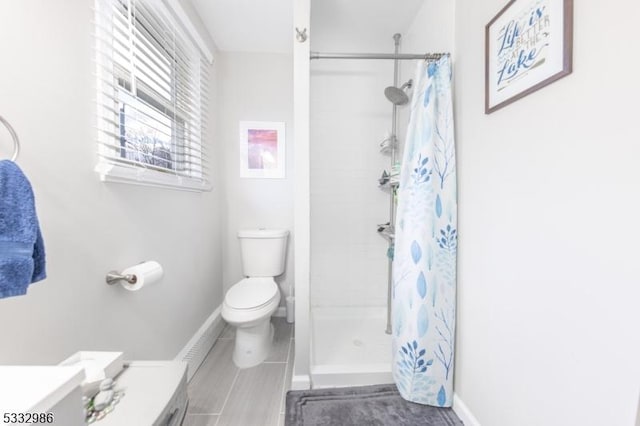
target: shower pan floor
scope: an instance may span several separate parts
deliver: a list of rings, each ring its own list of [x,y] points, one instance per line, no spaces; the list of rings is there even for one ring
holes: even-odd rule
[[[391,336],[385,333],[386,323],[386,307],[313,307],[312,312],[312,343],[313,353],[311,373],[313,388],[351,386],[388,383],[392,383],[391,368]]]

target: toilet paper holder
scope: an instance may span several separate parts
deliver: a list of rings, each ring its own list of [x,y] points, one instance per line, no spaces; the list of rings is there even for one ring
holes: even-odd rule
[[[121,281],[125,281],[131,284],[135,284],[137,281],[137,276],[133,274],[123,275],[119,272],[114,270],[108,272],[106,276],[106,283],[109,285],[113,285]]]

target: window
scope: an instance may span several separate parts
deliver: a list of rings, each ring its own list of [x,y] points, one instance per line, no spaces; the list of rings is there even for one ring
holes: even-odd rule
[[[103,180],[161,186],[198,191],[209,190],[206,159],[203,149],[204,119],[206,112],[207,65],[197,48],[183,32],[166,7],[159,0],[96,0],[96,51],[98,102],[98,147],[99,161],[96,169]]]

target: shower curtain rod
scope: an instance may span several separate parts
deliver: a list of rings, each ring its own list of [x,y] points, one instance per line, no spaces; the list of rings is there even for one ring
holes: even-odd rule
[[[410,60],[414,59],[433,60],[437,60],[444,56],[448,56],[450,53],[439,53],[417,54],[392,54],[360,53],[330,53],[310,52],[310,60],[317,59],[385,59]]]

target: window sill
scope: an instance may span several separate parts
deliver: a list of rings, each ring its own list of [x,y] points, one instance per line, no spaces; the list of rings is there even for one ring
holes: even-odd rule
[[[140,168],[134,168],[112,163],[105,162],[101,162],[96,165],[95,170],[99,175],[101,181],[155,187],[194,192],[206,192],[212,190],[212,186],[207,182],[193,178],[183,177],[148,169]]]

